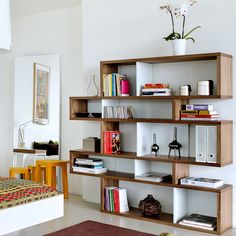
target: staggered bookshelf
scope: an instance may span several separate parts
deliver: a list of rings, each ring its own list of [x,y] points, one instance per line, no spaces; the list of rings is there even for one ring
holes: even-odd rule
[[[178,180],[189,175],[189,169],[191,165],[207,167],[223,167],[232,164],[232,145],[233,135],[232,128],[234,123],[230,120],[204,121],[184,121],[179,119],[179,113],[182,105],[189,104],[194,100],[199,100],[208,104],[211,100],[230,99],[233,97],[232,88],[232,56],[224,53],[207,53],[205,54],[200,54],[180,56],[174,56],[107,61],[102,61],[100,65],[101,76],[100,87],[101,96],[95,97],[70,97],[70,120],[96,122],[100,125],[101,139],[101,152],[97,153],[90,152],[80,149],[70,150],[70,172],[74,174],[98,177],[101,179],[101,211],[110,214],[115,214],[123,216],[142,220],[155,222],[182,228],[215,234],[221,234],[232,227],[232,185],[225,184],[221,187],[216,189],[193,186],[180,185]],[[155,217],[145,217],[138,213],[137,207],[132,207],[128,213],[118,213],[108,212],[104,210],[104,199],[103,188],[109,186],[119,186],[121,182],[136,183],[145,185],[158,186],[172,189],[173,193],[173,213],[163,212],[159,215]],[[182,209],[178,209],[180,205],[187,209],[185,201],[188,200],[188,192],[195,191],[202,193],[211,193],[214,195],[217,221],[217,228],[213,231],[180,225],[178,222],[183,215]],[[212,126],[216,127],[217,153],[217,163],[197,162],[191,148],[192,143],[190,133],[197,125]],[[134,173],[128,173],[117,170],[110,170],[106,173],[97,175],[86,173],[74,172],[72,168],[75,158],[80,157],[85,158],[89,158],[90,156],[116,160],[131,161],[134,163]],[[156,129],[163,131],[161,134],[164,140],[166,135],[174,126],[178,126],[184,138],[181,141],[186,143],[181,156],[174,156],[168,157],[165,150],[157,156],[151,157],[147,150],[152,145],[151,135]],[[136,147],[125,147],[120,154],[107,154],[103,153],[103,131],[121,130],[123,126],[130,127],[134,130],[133,136],[136,141]],[[155,82],[157,75],[162,67],[171,65],[174,69],[175,78],[170,77],[168,82],[168,72],[166,75],[167,79],[166,83],[172,84],[175,92],[173,96],[140,96],[140,87],[145,83]],[[104,97],[102,93],[103,89],[103,85],[102,81],[103,75],[109,73],[125,73],[131,81],[131,92],[130,96],[123,97],[119,96],[113,97]],[[103,113],[103,106],[129,105],[130,103],[135,105],[140,112],[133,119],[118,119],[104,118],[78,117],[77,113],[85,113],[94,112],[94,106],[99,112]],[[214,95],[206,96],[200,96],[196,94],[196,87],[193,91],[193,94],[189,96],[179,96],[177,91],[178,87],[184,83],[190,83],[192,87],[196,86],[198,80],[198,76],[202,76],[200,68],[206,71],[214,71],[208,79],[213,79],[216,87]],[[145,172],[148,166],[152,166],[152,163],[161,163],[165,165],[170,165],[172,179],[165,182],[154,182],[137,179],[134,177],[142,171]],[[182,73],[183,65],[186,66],[186,71],[189,72],[195,69],[195,77],[190,73],[186,74]],[[170,110],[169,112],[162,114],[162,109],[157,106],[166,106],[166,110]],[[187,80],[189,75],[192,80]],[[142,109],[146,106],[148,110]]]

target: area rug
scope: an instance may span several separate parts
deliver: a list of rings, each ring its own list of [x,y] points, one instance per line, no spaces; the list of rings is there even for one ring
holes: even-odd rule
[[[139,232],[140,231],[131,230],[119,227],[106,224],[100,223],[93,221],[86,221],[81,223],[49,234],[43,236],[156,236],[156,235]]]

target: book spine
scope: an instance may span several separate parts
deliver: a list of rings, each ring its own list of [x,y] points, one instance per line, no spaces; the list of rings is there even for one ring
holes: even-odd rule
[[[112,74],[108,74],[108,79],[109,77],[108,81],[109,79],[109,94],[107,95],[112,96]]]
[[[187,114],[181,114],[181,117],[198,118],[218,118],[221,116],[217,115],[201,115]]]
[[[206,110],[208,111],[213,110],[213,105],[209,104],[191,104],[193,105],[187,104],[189,105],[182,105],[182,110]]]

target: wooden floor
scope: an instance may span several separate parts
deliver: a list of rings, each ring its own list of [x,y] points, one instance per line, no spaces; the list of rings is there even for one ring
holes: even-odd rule
[[[212,234],[197,233],[193,231],[183,230],[154,223],[136,220],[109,214],[101,213],[100,210],[99,205],[91,203],[86,202],[82,200],[81,196],[75,195],[70,195],[69,199],[65,201],[65,216],[59,219],[58,219],[38,225],[30,227],[7,235],[10,236],[40,236],[48,233],[53,232],[66,227],[82,222],[86,220],[93,220],[99,222],[105,223],[122,227],[136,230],[148,233],[159,234],[162,232],[171,232],[175,236],[207,236]],[[224,234],[223,236],[236,236],[236,228]]]

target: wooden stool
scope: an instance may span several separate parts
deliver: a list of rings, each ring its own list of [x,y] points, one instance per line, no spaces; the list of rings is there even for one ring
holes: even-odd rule
[[[59,160],[52,160],[48,159],[46,160],[37,160],[36,163],[35,180],[38,182],[42,182],[42,177],[40,173],[41,168],[44,167],[46,168],[46,180],[45,182],[48,186],[53,188],[56,189],[56,168],[57,166],[62,168],[62,178],[63,188],[64,198],[67,199],[68,197],[68,186],[67,167],[67,161]]]
[[[14,178],[16,174],[21,174],[23,175],[23,179],[28,180],[29,180],[29,171],[27,167],[11,167],[9,170],[9,176],[13,178]]]
[[[29,179],[33,181],[36,181],[36,176],[35,178],[36,174],[36,166],[30,166],[32,165],[28,166],[29,175]],[[43,175],[39,175],[43,177],[42,181],[39,182],[43,182],[43,184],[46,180],[46,169],[45,167],[41,167],[41,174]]]

